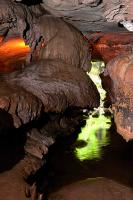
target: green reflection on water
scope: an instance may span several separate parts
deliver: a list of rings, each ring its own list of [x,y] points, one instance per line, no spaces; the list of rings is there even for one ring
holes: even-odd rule
[[[102,155],[102,147],[107,145],[109,144],[108,129],[110,128],[111,124],[111,117],[107,117],[104,115],[103,100],[105,97],[106,93],[102,88],[101,84],[101,80],[99,76],[99,74],[101,70],[104,66],[103,63],[92,63],[93,65],[91,72],[90,71],[89,75],[93,81],[96,85],[100,94],[101,98],[100,107],[93,112],[99,112],[97,117],[93,117],[93,113],[89,117],[86,122],[86,125],[82,130],[78,137],[77,142],[82,142],[83,140],[86,145],[82,147],[78,147],[75,149],[75,153],[79,160],[80,159],[82,162],[83,160],[100,159]]]
[[[76,155],[80,160],[97,159],[101,158],[102,152],[102,147],[108,145],[109,143],[109,138],[107,133],[107,129],[111,128],[110,127],[110,119],[106,117],[103,115],[99,115],[98,119],[91,116],[87,120],[86,125],[82,130],[78,137],[78,141],[84,141],[86,142],[86,146],[84,147],[78,148],[77,147],[75,151]]]

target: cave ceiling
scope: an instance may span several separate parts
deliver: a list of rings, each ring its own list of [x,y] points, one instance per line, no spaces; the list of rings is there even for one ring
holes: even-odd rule
[[[107,0],[54,0],[44,0],[42,1],[38,0],[32,1],[26,0],[20,1],[22,0],[17,0],[15,1],[20,2],[29,6],[29,7],[33,7],[32,11],[34,11],[35,7],[39,9],[41,13],[47,12],[44,10],[46,10],[54,16],[63,18],[63,19],[72,24],[84,33],[94,31],[112,32],[126,31],[125,27],[130,29],[131,30],[133,29],[131,21],[132,21],[133,17],[132,11],[133,5],[133,1],[131,0],[111,0],[113,1]]]

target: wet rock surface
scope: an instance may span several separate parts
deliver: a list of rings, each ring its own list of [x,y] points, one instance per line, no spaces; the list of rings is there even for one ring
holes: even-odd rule
[[[133,129],[132,124],[132,92],[132,77],[133,55],[131,54],[123,56],[119,56],[114,59],[108,63],[107,67],[104,73],[106,80],[105,82],[107,82],[107,78],[109,75],[110,79],[110,83],[108,85],[108,93],[112,102],[112,106],[114,114],[114,118],[117,128],[117,130],[127,141],[133,138],[132,129]]]

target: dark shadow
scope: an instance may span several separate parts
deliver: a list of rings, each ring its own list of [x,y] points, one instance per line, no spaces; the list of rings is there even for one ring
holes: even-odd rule
[[[0,138],[0,173],[2,173],[2,172],[10,169],[20,161],[24,156],[24,146],[26,139],[25,135],[22,130],[17,130],[14,128],[10,129],[3,129],[2,134]]]
[[[29,1],[25,0],[22,0],[21,4],[22,3],[28,5],[28,6],[35,5],[42,3],[42,0],[27,0]]]

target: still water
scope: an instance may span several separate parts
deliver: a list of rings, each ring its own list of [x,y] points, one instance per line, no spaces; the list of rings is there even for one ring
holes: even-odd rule
[[[85,160],[100,159],[102,155],[102,147],[107,145],[109,144],[109,140],[108,129],[110,128],[111,124],[111,115],[109,116],[105,116],[104,101],[106,94],[105,90],[103,90],[101,80],[99,76],[99,74],[103,68],[104,67],[104,63],[100,62],[94,62],[96,63],[92,63],[92,68],[90,72],[88,74],[93,81],[95,83],[100,94],[100,105],[98,109],[93,109],[95,110],[91,113],[88,113],[88,118],[86,115],[86,125],[85,127],[81,129],[81,132],[78,137],[77,142],[84,142],[84,147],[80,147],[75,149],[75,154],[77,158],[82,161]]]
[[[51,171],[49,172],[50,176],[50,190],[51,194],[54,190],[57,190],[63,186],[66,186],[72,183],[88,179],[103,177],[110,179],[125,186],[131,187],[132,189],[133,183],[133,141],[126,143],[123,139],[116,131],[112,116],[109,110],[105,109],[103,105],[103,100],[105,96],[105,92],[101,86],[100,80],[97,73],[100,73],[94,67],[92,72],[91,77],[95,82],[98,86],[101,96],[101,102],[100,107],[87,115],[85,115],[86,119],[86,126],[82,128],[81,132],[75,141],[71,143],[71,139],[67,140],[61,140],[55,145],[50,149],[48,159],[49,166],[48,166]]]

